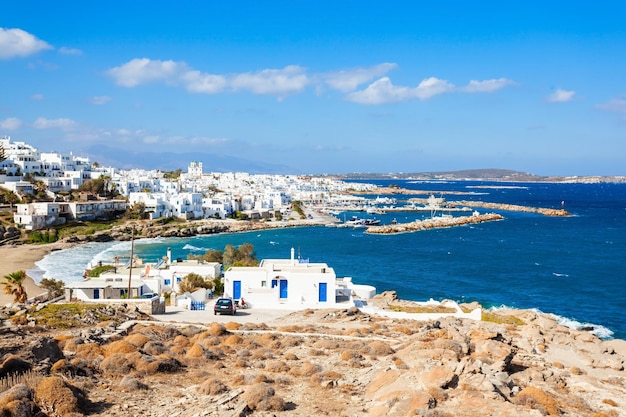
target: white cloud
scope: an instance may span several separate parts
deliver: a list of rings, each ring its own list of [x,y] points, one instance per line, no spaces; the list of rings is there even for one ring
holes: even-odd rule
[[[185,84],[188,91],[196,93],[215,94],[224,90],[228,84],[225,76],[206,74],[208,73],[201,73],[198,71],[188,71],[180,77]]]
[[[48,119],[40,117],[36,119],[34,123],[34,127],[38,129],[51,129],[56,128],[64,130],[69,130],[73,129],[77,127],[77,123],[70,119],[64,118],[52,119]]]
[[[82,51],[79,49],[66,47],[64,46],[60,48],[59,49],[59,53],[66,55],[82,55]]]
[[[152,60],[145,58],[140,59],[134,59],[120,66],[108,70],[107,74],[113,78],[118,85],[126,87],[132,87],[153,82],[163,82],[170,83],[175,82],[179,75],[186,70],[186,64],[182,62]]]
[[[35,54],[43,50],[52,49],[52,46],[44,41],[38,39],[31,34],[20,29],[8,29],[0,28],[0,59],[8,59],[16,57],[23,57]]]
[[[383,63],[381,64],[367,68],[358,68],[327,73],[323,77],[324,81],[332,88],[343,92],[347,92],[355,90],[360,85],[371,81],[372,80],[385,74],[398,66],[394,63]]]
[[[15,130],[19,128],[21,126],[22,122],[20,119],[12,117],[0,121],[0,129],[7,130]]]
[[[112,99],[111,97],[105,96],[94,96],[89,99],[90,103],[94,104],[95,105],[102,105],[107,103],[111,101]]]
[[[357,91],[347,95],[347,100],[362,104],[380,104],[398,102],[414,99],[425,100],[444,93],[459,92],[472,93],[493,92],[515,83],[512,81],[504,78],[481,81],[472,80],[467,86],[461,87],[457,87],[453,84],[445,80],[434,77],[427,78],[420,82],[417,87],[412,87],[394,86],[388,77],[384,77],[371,84],[363,90]]]
[[[31,97],[31,99],[35,100],[40,101],[44,99],[44,95],[42,94],[33,94]]]
[[[157,136],[147,136],[143,138],[143,142],[146,144],[154,144],[159,142],[160,140],[161,139]]]
[[[605,103],[599,104],[596,107],[601,110],[606,111],[621,113],[626,117],[626,99],[612,99]]]
[[[460,90],[465,92],[472,93],[478,93],[485,92],[490,93],[501,89],[509,85],[515,84],[514,82],[505,78],[500,78],[498,79],[493,79],[481,81],[471,80],[467,86],[459,88]]]
[[[575,93],[575,91],[566,91],[568,90],[557,89],[556,91],[550,94],[545,98],[549,102],[567,102],[573,100]]]
[[[293,65],[280,69],[268,69],[252,73],[245,73],[234,75],[230,81],[231,87],[235,90],[245,89],[257,94],[265,94],[282,96],[302,91],[309,83],[309,79],[302,67]]]
[[[446,81],[432,77],[424,80],[415,88],[402,87],[394,86],[388,77],[384,77],[371,84],[364,90],[359,91],[352,93],[347,96],[348,100],[358,103],[365,104],[380,104],[404,101],[415,98],[424,100],[443,93],[449,92],[454,90],[454,85]]]
[[[227,74],[213,74],[192,69],[183,62],[152,60],[144,58],[133,60],[105,72],[119,85],[126,87],[133,87],[150,82],[184,86],[191,93],[216,94],[226,92],[248,91],[254,94],[276,96],[281,99],[289,95],[299,93],[314,83],[318,92],[323,91],[323,85],[344,92],[352,92],[346,96],[348,101],[365,104],[381,104],[416,99],[424,100],[440,94],[456,91],[470,93],[493,92],[515,83],[505,78],[480,81],[471,80],[467,86],[458,88],[448,81],[432,77],[423,80],[415,87],[395,86],[387,76],[378,79],[361,91],[353,91],[359,86],[385,74],[398,66],[394,63],[384,63],[366,68],[359,68],[309,75],[303,67],[296,65],[290,65],[280,69],[265,69],[254,72]]]

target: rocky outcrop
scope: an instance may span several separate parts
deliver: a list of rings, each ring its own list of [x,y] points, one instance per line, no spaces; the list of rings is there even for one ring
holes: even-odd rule
[[[589,332],[565,328],[548,316],[536,312],[513,310],[497,312],[490,317],[500,323],[448,318],[427,322],[395,320],[347,310],[308,310],[289,314],[271,323],[181,324],[146,322],[132,324],[123,334],[103,325],[46,334],[43,329],[28,325],[0,333],[4,347],[13,346],[10,354],[0,358],[1,368],[20,375],[12,386],[0,385],[0,413],[33,417],[41,411],[87,415],[168,417],[174,415],[220,416],[255,415],[289,416],[293,415],[434,416],[511,416],[572,415],[584,417],[624,416],[623,406],[626,402],[626,373],[624,369],[626,341],[602,341]],[[379,296],[381,303],[402,303],[392,291]],[[505,324],[507,315],[516,315],[519,325]],[[50,367],[44,356],[62,357]]]

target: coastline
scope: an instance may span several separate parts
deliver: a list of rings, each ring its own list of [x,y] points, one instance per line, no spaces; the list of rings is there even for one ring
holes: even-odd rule
[[[24,269],[27,273],[27,277],[23,284],[30,299],[46,292],[40,288],[31,276],[28,276],[29,271],[36,267],[35,263],[43,258],[54,250],[65,249],[72,246],[64,242],[54,242],[56,243],[37,245],[28,244],[20,245],[0,245],[0,259],[3,259],[0,263],[0,278],[3,279],[5,275]],[[13,297],[4,293],[4,287],[0,292],[0,306],[2,306],[13,303]]]

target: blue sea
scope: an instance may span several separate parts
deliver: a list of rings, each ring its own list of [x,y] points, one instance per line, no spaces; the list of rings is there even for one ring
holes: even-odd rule
[[[166,255],[166,248],[171,246],[174,258],[203,253],[208,249],[222,249],[228,244],[253,243],[258,258],[289,258],[292,246],[301,258],[329,264],[339,277],[350,276],[356,283],[374,285],[378,292],[396,290],[400,298],[420,301],[450,299],[462,302],[477,301],[487,308],[511,307],[538,310],[555,315],[559,321],[573,327],[592,326],[599,337],[626,339],[626,324],[622,319],[626,306],[626,184],[495,183],[471,181],[366,181],[383,186],[394,184],[416,191],[414,195],[393,195],[399,207],[409,197],[425,198],[432,194],[450,201],[473,200],[559,209],[563,207],[573,215],[569,217],[550,217],[530,213],[477,209],[481,212],[500,212],[505,220],[475,225],[392,235],[369,235],[358,229],[317,227],[309,227],[231,234],[211,235],[180,239],[141,239],[135,241],[135,253],[146,261],[154,262]],[[130,242],[112,242],[82,245],[71,249],[51,253],[37,264],[40,276],[72,281],[80,280],[84,269],[100,260],[109,261],[116,255],[128,258]],[[423,212],[388,213],[374,216],[387,225],[395,218],[399,224],[431,215]],[[352,215],[367,216],[363,213],[345,213],[348,218]]]

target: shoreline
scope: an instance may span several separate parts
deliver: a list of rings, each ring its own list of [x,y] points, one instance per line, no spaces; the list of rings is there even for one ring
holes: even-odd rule
[[[33,277],[29,276],[29,271],[36,268],[36,263],[53,251],[72,247],[72,245],[65,242],[55,242],[55,243],[36,245],[31,244],[15,245],[4,245],[0,246],[0,258],[2,261],[0,264],[0,279],[4,279],[5,275],[21,270],[25,270],[27,274],[24,284],[29,299],[45,293],[45,291],[34,281]],[[0,293],[0,306],[13,303],[13,297],[4,293],[4,287]]]

